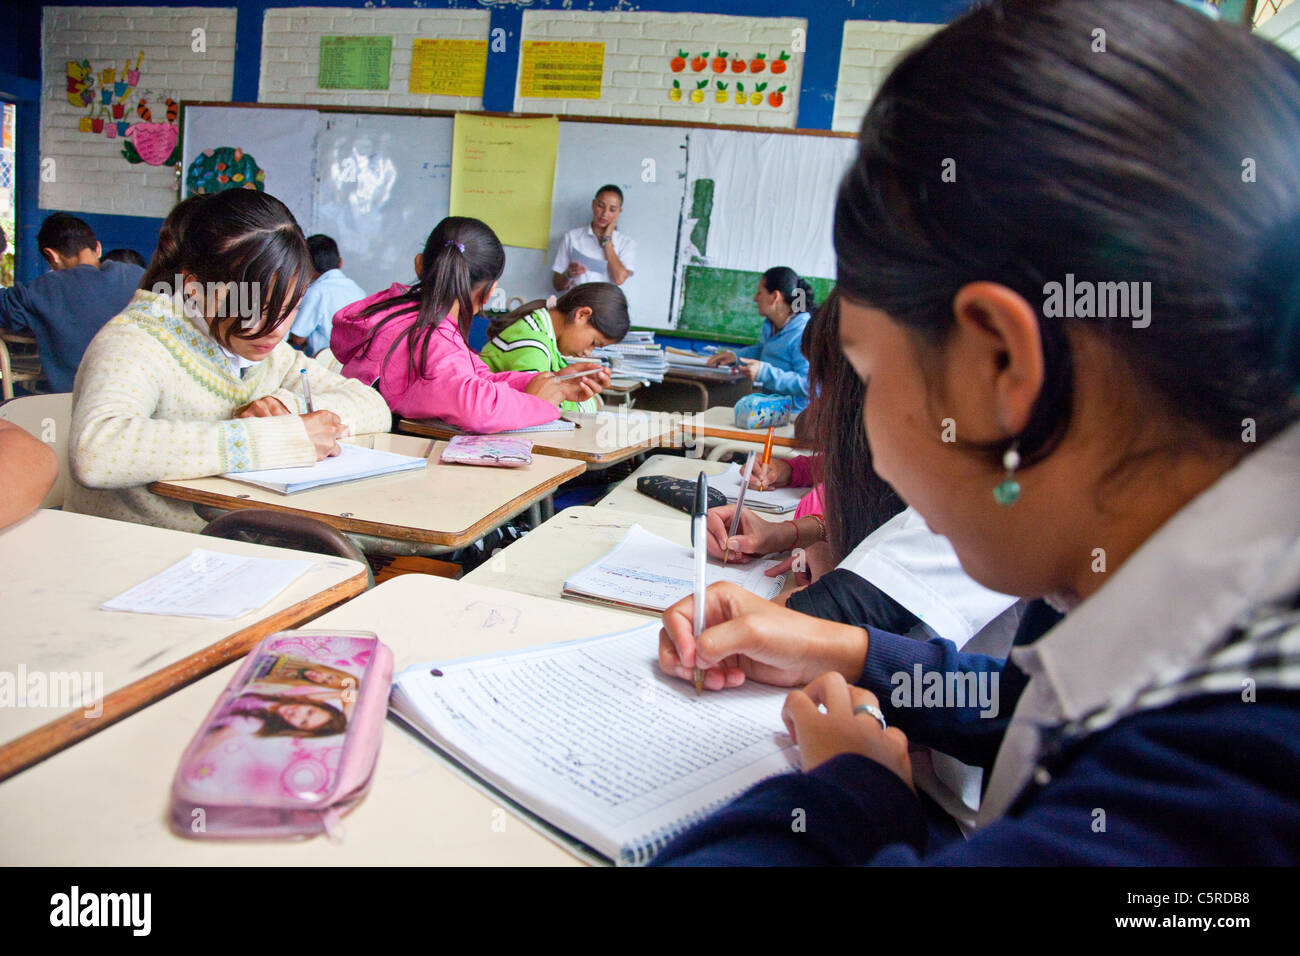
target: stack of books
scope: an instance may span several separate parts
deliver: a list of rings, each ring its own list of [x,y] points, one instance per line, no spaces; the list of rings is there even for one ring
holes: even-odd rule
[[[600,360],[611,367],[611,375],[617,379],[631,379],[640,381],[645,384],[662,382],[667,366],[664,350],[654,342],[652,331],[630,331],[622,342],[612,345],[593,349],[589,360]]]

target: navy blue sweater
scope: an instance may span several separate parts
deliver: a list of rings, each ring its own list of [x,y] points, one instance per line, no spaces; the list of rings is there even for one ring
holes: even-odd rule
[[[54,392],[72,392],[76,371],[89,342],[106,322],[125,309],[143,277],[144,270],[135,264],[107,261],[99,268],[86,264],[46,273],[26,284],[0,291],[0,328],[33,335],[36,339],[43,372]]]
[[[1062,748],[1045,763],[1051,779],[1029,785],[1004,817],[978,830],[969,840],[930,845],[922,803],[900,779],[877,763],[857,755],[842,755],[805,774],[787,774],[762,782],[701,825],[672,842],[655,858],[658,865],[855,864],[1099,864],[1114,865],[1293,864],[1300,861],[1300,780],[1292,770],[1300,761],[1300,692],[1261,692],[1257,701],[1245,705],[1238,693],[1208,695],[1133,715]],[[978,655],[962,655],[947,641],[920,642],[874,630],[862,683],[876,692],[888,717],[914,740],[976,765],[990,767],[1026,679],[1014,665]],[[1002,710],[996,719],[978,718],[978,708],[889,707],[889,674],[917,664],[928,670],[999,672]],[[1025,644],[1048,618],[1027,614],[1016,641]]]

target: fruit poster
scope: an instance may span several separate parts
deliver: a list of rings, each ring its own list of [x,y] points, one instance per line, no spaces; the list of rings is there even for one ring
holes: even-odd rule
[[[558,117],[530,118],[492,117],[457,113],[454,122],[450,195],[450,215],[476,217],[494,229],[503,245],[546,250],[547,246],[559,135]]]
[[[520,96],[526,98],[568,98],[601,99],[605,46],[604,42],[566,42],[528,41],[523,43],[520,79]]]
[[[408,92],[412,94],[442,95],[475,98],[481,98],[483,94],[487,57],[487,41],[417,38],[413,42],[411,67]]]

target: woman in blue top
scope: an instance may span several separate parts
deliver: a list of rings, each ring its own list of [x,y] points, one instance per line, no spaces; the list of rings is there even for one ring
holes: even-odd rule
[[[841,185],[834,222],[843,351],[864,385],[864,422],[875,470],[952,545],[966,573],[990,590],[1048,601],[1066,614],[1054,627],[1024,626],[1008,659],[959,653],[953,645],[805,617],[722,582],[707,590],[706,628],[694,638],[690,597],[665,612],[660,666],[685,681],[701,666],[709,692],[723,693],[749,679],[795,687],[783,709],[803,770],[764,781],[660,854],[666,863],[816,863],[1272,865],[1300,862],[1300,332],[1300,61],[1239,26],[1218,22],[1172,0],[994,0],[965,15],[904,56],[881,87],[864,121],[859,155]],[[925,744],[987,771],[977,827],[968,840],[936,844],[914,788],[909,743]],[[1102,33],[1112,39],[1104,55],[1092,46]]]
[[[789,267],[779,266],[767,270],[760,279],[754,301],[765,320],[759,343],[732,351],[720,351],[709,359],[708,365],[733,364],[739,360],[758,391],[792,396],[794,414],[801,412],[809,403],[809,363],[801,348],[802,336],[815,308],[814,294],[811,286]]]

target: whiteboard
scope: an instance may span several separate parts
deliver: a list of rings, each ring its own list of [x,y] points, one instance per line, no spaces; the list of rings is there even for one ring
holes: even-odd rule
[[[318,112],[307,109],[206,107],[197,106],[185,108],[183,137],[181,196],[185,195],[185,178],[195,157],[206,150],[227,147],[239,148],[252,157],[265,174],[263,185],[266,192],[285,203],[305,231],[314,220],[314,191]]]
[[[394,282],[414,282],[413,262],[436,223],[448,215],[453,117],[322,113],[316,148],[316,186],[315,215],[310,231],[328,234],[339,244],[343,271],[369,294],[388,288]]]

